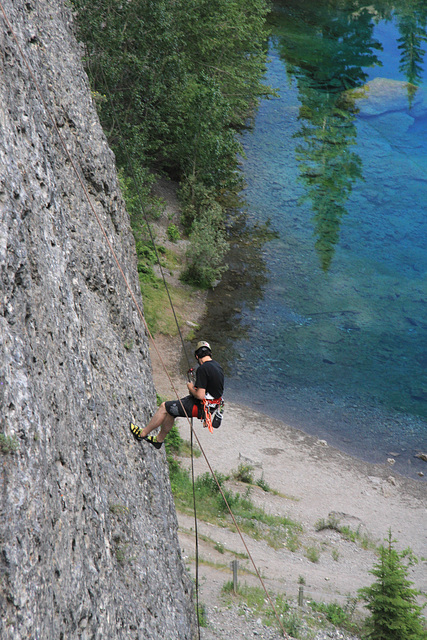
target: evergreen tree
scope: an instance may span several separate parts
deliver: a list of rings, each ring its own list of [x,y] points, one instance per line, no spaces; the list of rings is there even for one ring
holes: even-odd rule
[[[366,607],[371,613],[367,620],[367,633],[366,637],[370,640],[427,640],[427,631],[422,627],[421,607],[416,604],[416,598],[419,592],[411,587],[412,583],[407,579],[408,571],[408,566],[403,559],[409,555],[407,550],[401,553],[397,552],[393,545],[396,541],[392,539],[390,530],[386,546],[380,546],[379,555],[379,560],[374,566],[371,572],[377,579],[372,585],[359,590],[359,594],[366,603]]]

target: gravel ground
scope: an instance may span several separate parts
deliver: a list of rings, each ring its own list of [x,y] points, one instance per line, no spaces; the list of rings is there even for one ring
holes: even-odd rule
[[[267,626],[263,624],[261,618],[248,608],[234,605],[228,607],[221,607],[215,606],[207,610],[207,627],[201,629],[201,640],[246,640],[251,638],[259,640],[276,640],[283,639],[283,634],[272,627]],[[303,622],[298,631],[298,639],[303,640],[361,640],[356,636],[347,634],[330,626],[316,632],[309,628],[307,623]],[[295,636],[288,635],[288,639]]]

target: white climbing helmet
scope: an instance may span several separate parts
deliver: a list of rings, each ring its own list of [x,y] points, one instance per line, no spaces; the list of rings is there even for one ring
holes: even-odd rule
[[[206,341],[199,341],[196,346],[195,351],[194,353],[195,357],[199,356],[203,357],[203,355],[208,355],[208,354],[200,350],[208,350],[210,356],[211,350],[210,344]],[[199,355],[199,351],[201,352]]]

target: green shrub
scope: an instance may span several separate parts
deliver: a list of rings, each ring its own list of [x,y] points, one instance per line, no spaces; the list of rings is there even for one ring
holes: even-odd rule
[[[192,508],[192,482],[189,474],[187,470],[182,468],[181,463],[172,456],[168,456],[169,473],[171,485],[171,489],[174,496],[176,508]]]
[[[264,477],[263,473],[260,478],[254,483],[264,491],[267,492],[271,492],[271,488],[265,480]]]
[[[169,432],[165,441],[166,454],[175,454],[179,455],[182,450],[184,441],[183,440],[176,425],[173,425],[172,429]]]
[[[215,472],[216,481],[210,472],[206,472],[196,478],[196,487],[204,492],[205,490],[209,493],[215,493],[219,492],[218,484],[222,488],[224,484],[228,479],[228,476],[219,472]]]
[[[206,605],[203,603],[199,602],[198,609],[198,620],[200,627],[204,628],[208,626],[207,614]]]
[[[293,638],[299,638],[299,634],[302,624],[298,614],[292,613],[282,620],[282,622],[286,632]]]
[[[315,531],[321,531],[327,529],[336,530],[334,531],[341,532],[341,527],[339,519],[333,515],[329,515],[327,521],[323,518],[318,520],[315,525]]]
[[[306,549],[306,556],[311,562],[315,563],[319,562],[320,557],[320,553],[318,549],[318,548],[311,546]]]
[[[115,542],[115,546],[114,548],[116,559],[119,565],[123,565],[127,563],[128,559],[128,550],[129,544],[124,543],[121,543],[120,539],[118,539],[113,542]]]
[[[248,464],[240,463],[237,470],[233,472],[233,478],[244,483],[253,484],[254,482],[253,474],[254,468],[252,465]]]
[[[172,242],[177,242],[180,238],[180,234],[178,229],[175,224],[170,224],[167,229],[167,233],[168,239]]]
[[[16,436],[8,436],[2,432],[0,435],[0,449],[1,453],[6,454],[12,454],[18,450],[19,446]]]
[[[310,601],[310,606],[314,611],[323,613],[328,621],[335,626],[340,627],[348,624],[348,614],[343,607],[336,603],[317,603],[314,601]]]
[[[223,214],[219,204],[212,202],[209,207],[200,213],[200,217],[193,222],[190,238],[190,247],[187,253],[187,265],[181,277],[184,282],[203,288],[211,288],[227,268],[223,261],[228,248],[223,225]]]

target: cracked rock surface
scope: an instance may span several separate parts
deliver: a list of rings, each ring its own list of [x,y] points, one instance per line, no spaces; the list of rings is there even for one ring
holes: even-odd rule
[[[133,237],[118,186],[113,154],[108,146],[97,117],[67,6],[60,0],[3,1],[12,31],[0,13],[0,435],[1,481],[0,632],[1,640],[97,638],[193,638],[194,624],[192,589],[179,549],[176,518],[164,454],[135,442],[129,430],[129,420],[146,421],[156,405],[146,331],[95,216],[96,212],[132,290],[142,310]],[[92,211],[76,173],[76,168],[93,205]],[[64,152],[59,133],[70,155]]]

